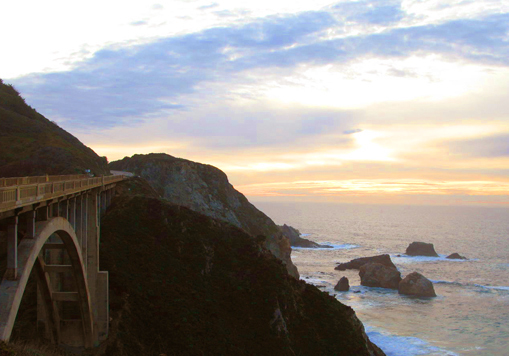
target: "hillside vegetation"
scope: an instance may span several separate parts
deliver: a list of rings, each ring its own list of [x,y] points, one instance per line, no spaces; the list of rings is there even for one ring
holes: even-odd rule
[[[0,177],[11,177],[15,176],[75,174],[85,173],[88,168],[95,175],[105,174],[109,173],[106,158],[100,157],[92,150],[83,144],[76,138],[40,114],[26,103],[13,86],[5,84],[0,78]]]

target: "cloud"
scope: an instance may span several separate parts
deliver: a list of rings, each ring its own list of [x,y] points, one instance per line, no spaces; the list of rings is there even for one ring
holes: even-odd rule
[[[209,106],[180,113],[180,120],[170,120],[161,119],[159,127],[164,135],[192,137],[196,144],[207,149],[219,150],[242,149],[256,149],[269,148],[273,150],[277,149],[282,151],[310,149],[312,147],[331,145],[339,147],[351,144],[352,138],[339,137],[333,133],[340,132],[356,122],[349,111],[321,109],[311,109],[302,107],[286,108],[274,108],[259,102],[256,107],[237,107]]]
[[[355,2],[343,2],[333,5],[332,8],[336,13],[347,21],[352,21],[360,23],[364,23],[380,25],[386,25],[400,21],[406,13],[402,10],[400,2],[390,1],[357,1]]]
[[[118,48],[106,49],[96,52],[93,57],[71,71],[45,74],[33,74],[13,81],[38,109],[48,116],[65,118],[69,125],[80,127],[100,127],[107,128],[112,126],[139,122],[145,115],[166,110],[180,110],[184,108],[178,101],[180,96],[195,93],[199,84],[205,82],[226,81],[231,74],[242,70],[244,66],[231,65],[229,55],[225,49],[234,48],[248,52],[266,51],[289,45],[330,25],[333,20],[328,14],[312,12],[286,18],[274,17],[240,27],[224,28],[216,28],[194,34],[164,39],[148,44],[129,48]],[[175,103],[168,103],[174,99]]]
[[[482,63],[509,64],[509,44],[506,39],[509,31],[509,14],[498,14],[479,19],[466,19],[450,21],[439,25],[428,25],[397,29],[383,33],[368,36],[361,40],[356,47],[378,55],[391,56],[404,56],[417,51],[444,54]]]
[[[446,145],[450,152],[454,154],[469,157],[498,158],[503,157],[509,158],[509,134],[505,133],[503,134],[493,135],[491,136],[466,140],[461,140],[447,143]]]
[[[212,4],[204,5],[197,8],[200,10],[206,10],[214,8],[216,8],[220,5],[217,3],[210,3]]]
[[[33,74],[12,81],[44,115],[65,119],[69,128],[82,127],[108,128],[121,125],[138,123],[151,116],[164,114],[169,117],[193,109],[186,98],[194,96],[194,105],[203,96],[202,89],[209,83],[222,83],[223,93],[233,83],[243,80],[250,84],[246,74],[258,70],[269,70],[276,73],[283,69],[293,70],[302,65],[308,66],[346,63],[372,56],[401,58],[416,53],[436,53],[471,61],[509,65],[509,42],[507,38],[509,14],[494,15],[481,19],[455,20],[438,25],[391,29],[379,33],[327,40],[322,37],[324,31],[339,24],[327,11],[313,11],[287,16],[271,16],[240,26],[212,28],[201,32],[162,39],[143,45],[104,49],[95,53],[93,57],[69,71],[45,74]],[[350,10],[350,16],[377,22],[388,10],[383,6],[375,6],[367,12],[358,10],[356,4]],[[318,133],[331,128],[327,117],[313,116],[301,125],[303,131]],[[250,120],[246,119],[241,125],[237,122],[227,127],[249,127]],[[395,70],[395,75],[408,75]]]
[[[360,196],[371,195],[473,195],[481,196],[494,195],[503,195],[509,193],[509,183],[505,183],[493,181],[445,181],[402,179],[385,180],[381,179],[354,179],[348,180],[304,181],[293,181],[270,183],[265,183],[236,186],[246,195],[257,196],[286,195],[289,191],[291,195],[296,194],[311,196],[327,196],[336,197],[356,195]]]
[[[343,132],[345,135],[349,135],[362,132],[364,130],[360,129],[350,129],[352,130],[347,130]]]
[[[131,22],[130,25],[134,26],[138,26],[147,25],[148,23],[148,22],[144,20],[140,20],[140,21]]]

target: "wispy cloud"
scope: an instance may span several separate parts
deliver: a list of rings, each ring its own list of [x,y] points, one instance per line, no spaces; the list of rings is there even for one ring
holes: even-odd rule
[[[506,186],[499,182],[509,179],[508,173],[503,168],[509,155],[508,103],[504,94],[509,88],[509,5],[494,0],[441,2],[437,1],[343,1],[331,4],[327,1],[258,2],[212,1],[160,2],[160,4],[126,8],[127,15],[116,21],[116,31],[108,32],[108,23],[100,22],[105,38],[96,33],[71,51],[62,51],[60,60],[45,54],[61,67],[19,71],[27,74],[10,80],[35,108],[115,159],[134,146],[144,152],[152,148],[218,165],[246,190],[278,195],[398,194],[404,192],[414,195],[469,194],[507,194]],[[243,184],[255,181],[280,185],[255,186]],[[46,53],[44,48],[35,48],[36,53]]]
[[[284,17],[270,17],[240,27],[216,28],[189,35],[164,39],[149,44],[133,47],[101,50],[72,71],[46,74],[34,74],[13,81],[31,100],[34,105],[49,116],[57,116],[67,118],[69,125],[110,127],[115,125],[136,122],[148,114],[166,110],[183,109],[179,101],[182,96],[200,93],[200,84],[208,82],[229,82],[229,77],[259,68],[272,69],[285,66],[294,70],[300,65],[323,65],[356,61],[366,56],[403,57],[418,53],[437,53],[470,61],[509,66],[509,43],[506,39],[509,21],[509,14],[495,15],[482,19],[457,20],[436,26],[421,26],[409,28],[399,28],[376,34],[331,40],[319,40],[321,32],[337,24],[332,16],[325,12],[315,11]]]
[[[496,181],[432,181],[400,179],[394,179],[389,181],[380,179],[374,180],[359,180],[304,181],[284,182],[259,184],[242,185],[235,187],[247,195],[254,196],[281,196],[286,194],[293,195],[298,194],[304,196],[340,196],[363,195],[410,195],[476,195],[480,196],[491,195],[504,195],[509,194],[509,183],[505,183]]]

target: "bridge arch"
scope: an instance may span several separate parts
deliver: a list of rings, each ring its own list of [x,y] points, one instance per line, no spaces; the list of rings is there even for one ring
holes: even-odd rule
[[[42,298],[49,325],[51,336],[54,342],[59,342],[60,328],[57,308],[55,303],[57,292],[51,290],[49,275],[45,270],[45,264],[40,255],[49,238],[55,233],[63,242],[63,248],[67,253],[71,262],[70,269],[74,277],[77,295],[77,300],[81,315],[84,347],[92,347],[94,338],[94,322],[90,294],[87,281],[87,277],[80,245],[75,232],[69,221],[62,217],[55,217],[45,221],[37,222],[36,227],[36,233],[34,238],[25,238],[18,244],[18,279],[10,280],[4,277],[0,285],[0,332],[0,340],[9,341],[20,305],[30,274],[34,268],[41,290]]]

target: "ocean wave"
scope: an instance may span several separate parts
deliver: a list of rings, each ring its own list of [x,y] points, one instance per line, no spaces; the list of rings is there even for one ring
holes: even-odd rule
[[[310,284],[314,285],[318,287],[322,287],[331,286],[329,285],[331,284],[326,281],[315,277],[307,276],[302,277],[302,275],[300,279]]]
[[[465,262],[478,261],[478,259],[465,259],[467,260],[459,259],[448,259],[446,254],[441,254],[437,257],[425,256],[411,256],[404,254],[390,254],[391,258],[394,262],[403,264],[408,263],[431,262],[443,261],[450,262]]]
[[[474,284],[474,286],[482,288],[494,290],[509,291],[509,286],[489,286]]]
[[[366,325],[365,326],[366,332],[371,341],[373,342],[383,350],[387,356],[403,356],[426,355],[438,355],[457,356],[458,354],[432,345],[425,340],[415,337],[393,335],[379,329]]]
[[[434,280],[430,280],[432,283],[437,284],[442,284],[453,285],[463,287],[478,288],[488,290],[490,290],[509,291],[509,286],[490,286],[478,284],[462,283],[454,281]]]
[[[299,249],[306,250],[335,250],[352,249],[361,247],[359,245],[349,244],[334,244],[327,242],[323,242],[318,244],[332,246],[332,248],[316,248],[300,247],[296,247],[292,246],[292,250],[301,250]]]
[[[432,280],[430,279],[431,282],[435,284],[445,284],[461,286],[466,286],[468,285],[458,282],[452,281],[438,280]]]

